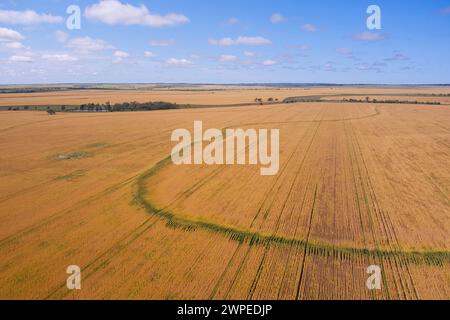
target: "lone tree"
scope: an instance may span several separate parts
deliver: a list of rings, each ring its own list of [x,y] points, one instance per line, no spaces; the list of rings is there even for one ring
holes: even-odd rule
[[[49,115],[54,115],[57,113],[55,111],[50,108],[49,108],[46,110]]]

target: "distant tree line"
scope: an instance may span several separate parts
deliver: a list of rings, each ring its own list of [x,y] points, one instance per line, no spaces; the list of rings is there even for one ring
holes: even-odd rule
[[[368,97],[364,98],[366,99],[354,99],[352,98],[348,99],[344,98],[342,101],[346,102],[357,103],[377,103],[398,104],[420,104],[435,105],[439,105],[442,103],[438,102],[422,102],[415,100],[416,101],[396,100],[398,99],[392,100],[394,99],[382,100],[372,99],[372,100]]]
[[[133,102],[128,102],[112,104],[109,101],[104,104],[97,104],[91,103],[87,104],[83,104],[79,107],[78,111],[92,112],[110,112],[133,111],[148,111],[157,110],[180,109],[184,106],[173,103],[158,101],[160,102],[147,102],[143,103]]]
[[[303,97],[288,97],[283,100],[283,103],[287,103],[285,104],[292,103],[309,102],[321,102],[323,101],[319,98]]]

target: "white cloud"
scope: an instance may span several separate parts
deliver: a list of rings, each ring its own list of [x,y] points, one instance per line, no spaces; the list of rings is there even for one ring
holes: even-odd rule
[[[302,28],[303,28],[304,31],[310,32],[314,32],[318,31],[318,30],[317,26],[307,23],[309,24],[304,24]]]
[[[63,43],[67,41],[68,39],[68,34],[66,32],[62,31],[59,30],[54,33],[55,37],[58,42]]]
[[[229,18],[227,21],[227,24],[230,25],[235,25],[239,24],[239,20],[237,18],[231,17],[233,18]]]
[[[245,51],[244,54],[245,56],[250,57],[254,57],[255,55],[255,53],[247,51]]]
[[[170,46],[174,44],[174,41],[172,40],[151,40],[149,44],[154,47],[163,47]]]
[[[27,49],[21,42],[6,42],[4,43],[3,43],[2,47],[8,49],[14,50]]]
[[[77,38],[73,39],[68,42],[67,47],[78,51],[85,52],[94,51],[98,51],[110,49],[113,49],[113,46],[102,40],[98,39],[93,39],[89,37],[84,37],[80,38]]]
[[[277,62],[273,60],[266,60],[261,63],[266,66],[271,66],[277,64]]]
[[[182,58],[184,59],[181,59],[180,59],[173,58],[169,59],[165,62],[169,65],[180,66],[186,66],[194,64],[192,62],[192,61]]]
[[[0,28],[0,42],[10,41],[17,42],[23,40],[24,38],[20,33],[14,30],[6,28]]]
[[[114,58],[113,63],[117,64],[120,63],[124,62],[126,58],[127,58],[131,55],[129,53],[122,51],[118,50],[114,52],[113,55],[115,59]]]
[[[145,51],[144,54],[145,57],[148,58],[152,58],[156,56],[153,52],[147,51]]]
[[[232,62],[237,60],[237,57],[233,55],[221,55],[220,57],[220,61],[225,62]]]
[[[119,58],[126,58],[130,56],[129,53],[123,51],[117,50],[119,51],[115,51],[113,55],[114,57]]]
[[[169,27],[190,22],[188,18],[182,14],[170,13],[163,15],[155,14],[151,13],[145,5],[135,6],[128,4],[121,3],[119,0],[102,0],[98,3],[87,7],[85,11],[85,16],[89,19],[95,21],[99,21],[108,25],[138,25],[152,27]]]
[[[45,23],[53,24],[58,23],[62,23],[64,19],[59,16],[55,16],[48,14],[39,14],[34,11],[30,10],[22,11],[16,11],[0,10],[0,23],[9,24],[25,25],[29,25]]]
[[[32,62],[34,61],[31,56],[18,55],[14,55],[9,58],[9,60],[12,62]]]
[[[77,61],[78,59],[70,55],[66,54],[44,54],[42,57],[42,59],[50,61],[59,62],[70,62]]]
[[[337,47],[336,52],[341,54],[344,55],[348,55],[352,54],[352,49],[343,47],[342,48],[338,48]]]
[[[209,40],[209,44],[214,45],[224,46],[243,45],[264,45],[271,44],[270,40],[263,37],[249,37],[241,36],[235,39],[229,38],[225,38],[217,40],[215,39],[211,39]]]
[[[363,32],[355,34],[353,36],[354,39],[357,40],[369,42],[382,40],[384,38],[381,34],[373,32],[369,32],[365,31],[367,32]]]
[[[277,24],[282,23],[286,21],[286,18],[280,14],[278,13],[274,13],[270,18],[271,23],[273,24]]]

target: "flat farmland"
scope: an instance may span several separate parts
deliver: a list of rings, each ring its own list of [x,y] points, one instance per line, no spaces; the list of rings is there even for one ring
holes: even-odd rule
[[[58,113],[54,117],[38,111],[0,111],[0,298],[25,299],[437,299],[450,299],[450,107],[446,105],[423,105],[327,102],[304,102],[276,105],[113,113]],[[76,104],[82,102],[164,101],[192,104],[219,105],[252,103],[256,97],[281,99],[294,96],[337,95],[355,94],[361,96],[382,94],[416,100],[415,94],[450,93],[442,88],[331,88],[193,91],[91,91],[0,95],[1,105]],[[174,166],[170,160],[172,131],[179,128],[191,130],[196,120],[202,120],[205,128],[280,129],[280,170],[276,176],[261,176],[256,166]],[[70,291],[66,288],[66,267],[79,264],[82,271],[82,290]],[[382,290],[368,290],[366,268],[371,265],[381,265],[383,277]]]
[[[174,90],[141,90],[75,90],[60,92],[17,93],[0,95],[0,106],[44,105],[57,105],[61,104],[72,105],[79,105],[87,103],[118,103],[134,101],[138,102],[159,101],[163,101],[182,104],[219,105],[241,104],[246,103],[253,103],[255,98],[261,98],[265,100],[272,98],[282,100],[286,97],[305,94],[305,90],[301,89],[256,89],[252,90],[238,89],[223,90],[211,89],[198,90],[193,89],[189,90],[184,89]],[[312,94],[316,94],[315,90]]]
[[[429,95],[435,93],[450,94],[450,90],[446,87],[441,88],[431,87],[391,87],[385,88],[371,87],[321,87],[287,88],[232,88],[212,86],[214,87],[192,88],[152,89],[146,90],[139,88],[133,90],[129,89],[115,90],[111,89],[107,90],[98,89],[94,90],[77,90],[27,93],[6,93],[0,94],[0,106],[28,106],[55,105],[78,105],[90,103],[119,103],[135,101],[140,103],[152,101],[163,101],[181,104],[208,105],[226,105],[254,103],[255,98],[260,98],[266,101],[271,98],[281,101],[286,98],[296,96],[314,97],[319,96],[332,96],[333,100],[337,96],[357,94],[363,92],[363,96],[358,97],[364,99],[366,95],[379,95],[389,98],[389,96],[402,95],[402,100],[409,100],[404,97],[418,94]],[[440,100],[430,97],[422,98],[418,100]],[[439,99],[448,102],[448,99]]]

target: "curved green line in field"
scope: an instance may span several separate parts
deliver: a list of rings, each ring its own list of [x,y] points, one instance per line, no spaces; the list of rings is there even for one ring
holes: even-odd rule
[[[264,234],[250,230],[246,230],[235,227],[222,225],[209,221],[191,219],[180,216],[172,212],[163,210],[158,208],[150,201],[146,197],[147,192],[146,181],[157,174],[160,170],[171,163],[171,156],[168,156],[138,177],[137,182],[136,202],[146,210],[150,214],[158,217],[166,221],[168,227],[190,230],[200,229],[224,235],[235,241],[246,242],[252,245],[289,245],[302,247],[306,247],[309,253],[322,256],[330,256],[339,257],[345,259],[355,256],[363,256],[375,259],[383,259],[398,258],[406,262],[416,264],[442,265],[443,263],[450,262],[450,251],[417,251],[355,248],[355,247],[336,246],[329,244],[315,242],[275,235]]]

